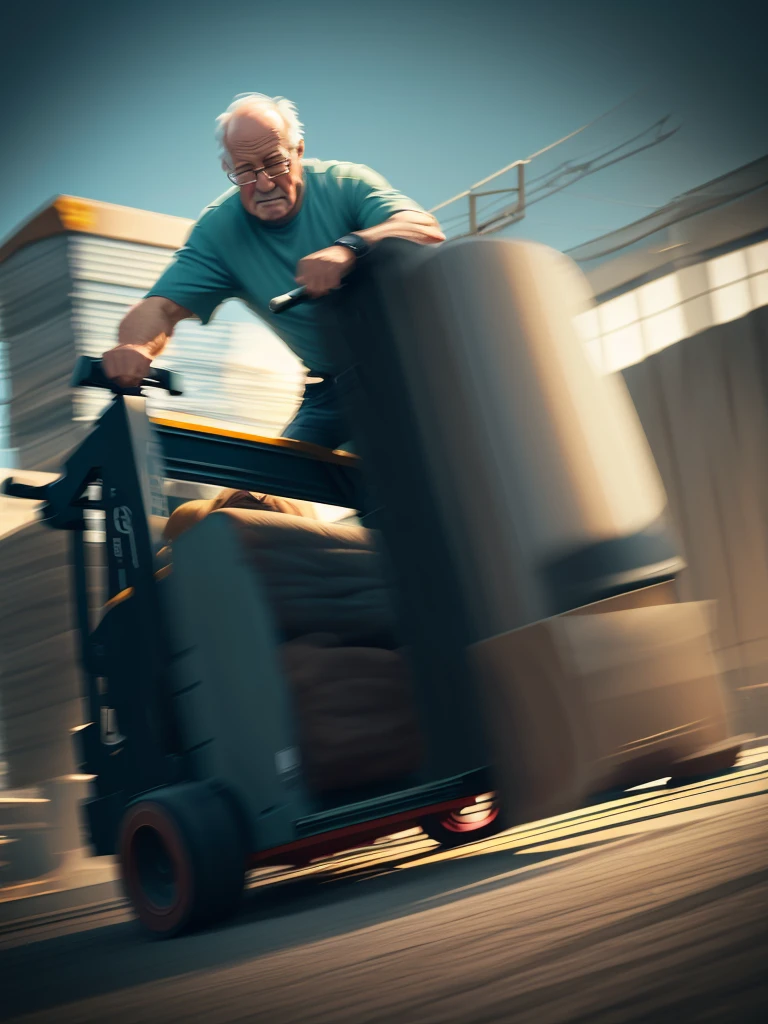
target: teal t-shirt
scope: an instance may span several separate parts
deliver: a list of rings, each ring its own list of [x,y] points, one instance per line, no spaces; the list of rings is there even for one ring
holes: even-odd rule
[[[269,300],[294,288],[297,262],[303,257],[328,246],[345,233],[372,227],[400,211],[422,211],[419,205],[391,187],[385,179],[365,165],[333,161],[303,160],[304,188],[302,204],[296,216],[281,227],[263,223],[243,209],[237,186],[227,191],[203,211],[185,244],[147,295],[165,297],[193,312],[203,323],[207,323],[217,306],[228,298],[238,297],[271,327],[312,372],[333,373],[315,322],[315,311],[309,302],[276,316],[268,311]]]

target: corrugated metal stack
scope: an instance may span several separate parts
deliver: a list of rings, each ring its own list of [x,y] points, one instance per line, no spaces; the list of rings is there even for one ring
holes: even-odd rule
[[[23,468],[54,471],[105,403],[105,394],[99,391],[70,391],[67,382],[78,354],[98,355],[116,342],[119,321],[157,279],[187,235],[191,221],[67,197],[59,197],[22,227],[0,250],[0,319],[4,352],[4,422],[0,417],[0,447],[16,452],[5,459]],[[266,436],[277,436],[296,406],[304,374],[300,364],[271,331],[240,307],[233,313],[226,303],[212,323],[206,326],[191,321],[182,323],[160,362],[182,373],[186,395],[173,401],[158,393],[150,406],[238,424]]]
[[[20,250],[0,265],[0,292],[6,361],[8,404],[7,420],[11,438],[4,447],[18,449],[20,464],[33,468],[54,469],[61,456],[76,440],[83,428],[73,423],[72,403],[68,387],[68,377],[77,352],[70,306],[70,281],[66,255],[67,242],[65,235],[41,240]]]

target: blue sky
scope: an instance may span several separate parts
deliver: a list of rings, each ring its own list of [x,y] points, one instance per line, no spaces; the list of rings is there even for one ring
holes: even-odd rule
[[[192,218],[227,185],[217,162],[212,132],[214,118],[238,92],[257,90],[293,98],[306,125],[308,155],[367,162],[428,208],[514,159],[523,157],[633,96],[623,108],[539,163],[542,170],[620,141],[669,112],[682,127],[671,140],[537,205],[513,233],[566,248],[629,222],[684,191],[768,152],[768,119],[760,105],[768,90],[768,69],[761,50],[757,3],[662,2],[510,3],[397,0],[264,4],[234,0],[223,3],[137,0],[111,9],[103,0],[26,4],[5,1],[1,33],[10,43],[11,57],[0,66],[0,84],[6,127],[0,162],[0,237],[58,191]]]

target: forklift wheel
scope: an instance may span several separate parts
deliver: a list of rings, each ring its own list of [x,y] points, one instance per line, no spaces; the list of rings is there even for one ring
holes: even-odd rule
[[[246,846],[235,808],[222,792],[205,782],[191,782],[161,788],[143,795],[127,807],[121,827],[120,850],[123,884],[143,929],[156,937],[171,937],[191,928],[213,923],[235,912],[243,891],[246,862]]]
[[[486,839],[503,830],[499,820],[499,806],[493,793],[476,798],[475,804],[443,815],[431,815],[421,820],[419,824],[427,836],[447,848],[451,848]]]

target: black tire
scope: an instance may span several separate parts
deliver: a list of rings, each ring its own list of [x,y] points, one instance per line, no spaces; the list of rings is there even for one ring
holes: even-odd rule
[[[448,812],[444,814],[427,816],[418,823],[427,836],[446,848],[453,848],[486,839],[504,830],[500,821],[499,806],[492,793],[486,797],[477,799],[477,803],[457,811]]]
[[[224,791],[209,782],[189,782],[166,787],[145,794],[127,807],[122,821],[119,847],[123,884],[143,929],[156,937],[172,937],[186,930],[211,924],[233,914],[239,905],[244,886],[247,850],[243,830],[235,805]]]

